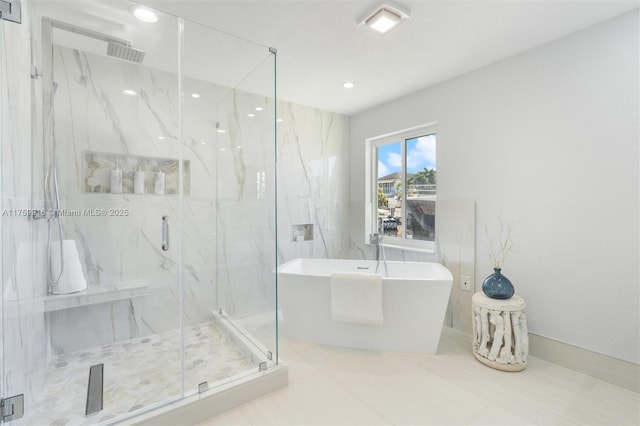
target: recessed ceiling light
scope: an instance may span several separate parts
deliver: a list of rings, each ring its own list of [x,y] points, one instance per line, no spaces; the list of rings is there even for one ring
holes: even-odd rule
[[[217,133],[226,133],[226,131],[227,130],[223,129],[218,128],[217,131]]]
[[[263,107],[256,107],[255,110],[258,111],[263,111]]]
[[[139,6],[135,6],[132,12],[136,18],[143,22],[150,23],[154,23],[158,21],[158,17],[152,10]]]
[[[382,4],[364,17],[358,25],[359,26],[365,25],[381,34],[385,34],[394,28],[404,20],[410,18],[408,11],[404,10],[401,8],[387,4]]]
[[[248,117],[252,118],[256,116],[254,115],[256,114],[250,113],[249,112]]]
[[[386,9],[381,9],[373,16],[366,21],[366,24],[372,29],[382,34],[386,33],[399,24],[401,20],[400,16],[397,15],[390,11]]]
[[[128,89],[123,90],[124,95],[133,96],[137,95],[137,94],[134,90]]]
[[[343,84],[342,82],[342,87],[348,89],[350,89],[354,87],[355,86],[353,82],[344,82]]]
[[[276,121],[279,123],[281,123],[285,121],[281,118],[278,118]]]
[[[193,93],[191,94],[192,98],[200,98],[200,95],[197,93]]]

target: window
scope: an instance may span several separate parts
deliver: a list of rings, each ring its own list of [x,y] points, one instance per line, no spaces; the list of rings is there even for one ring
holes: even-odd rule
[[[371,208],[368,213],[367,228],[370,232],[384,235],[386,244],[427,249],[433,249],[435,237],[436,195],[436,126],[430,125],[368,140],[367,147],[370,152],[368,201]]]

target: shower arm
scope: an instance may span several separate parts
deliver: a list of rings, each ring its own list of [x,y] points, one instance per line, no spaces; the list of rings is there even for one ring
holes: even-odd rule
[[[120,39],[115,37],[107,36],[104,34],[84,28],[79,27],[60,21],[55,20],[50,18],[43,18],[43,23],[47,23],[51,25],[51,27],[86,36],[109,43],[119,44],[131,48],[132,44],[128,40]]]
[[[85,36],[102,41],[107,42],[108,47],[115,46],[121,46],[125,49],[138,52],[132,48],[132,43],[126,40],[106,35],[99,32],[77,26],[53,19],[49,17],[42,17],[41,22],[42,50],[42,66],[43,74],[38,74],[37,69],[32,78],[43,77],[43,103],[45,110],[52,107],[53,99],[52,89],[53,83],[53,28]],[[117,52],[111,55],[123,59],[132,60],[121,55],[121,52]],[[134,59],[133,62],[141,62],[141,57],[138,59]]]

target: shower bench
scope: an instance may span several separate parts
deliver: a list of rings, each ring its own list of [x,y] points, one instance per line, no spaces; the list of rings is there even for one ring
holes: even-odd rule
[[[138,279],[134,280],[129,280],[111,284],[97,285],[89,285],[85,290],[75,293],[60,295],[47,295],[44,299],[44,312],[50,312],[63,310],[85,306],[130,299],[149,295],[148,282],[144,279]]]

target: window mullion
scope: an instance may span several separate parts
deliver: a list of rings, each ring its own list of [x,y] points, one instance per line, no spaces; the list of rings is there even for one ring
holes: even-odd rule
[[[402,162],[401,166],[402,192],[402,206],[401,211],[402,231],[401,238],[406,240],[407,224],[407,196],[408,190],[407,186],[406,165],[406,148],[407,142],[403,137],[401,147],[401,156]]]
[[[371,233],[375,234],[379,233],[378,216],[377,212],[378,210],[378,183],[377,179],[378,175],[378,144],[374,144],[371,154],[372,158],[372,166],[373,172],[371,177],[372,179],[371,183],[373,190],[373,200],[372,204],[373,206],[371,214],[372,222],[372,228]]]

